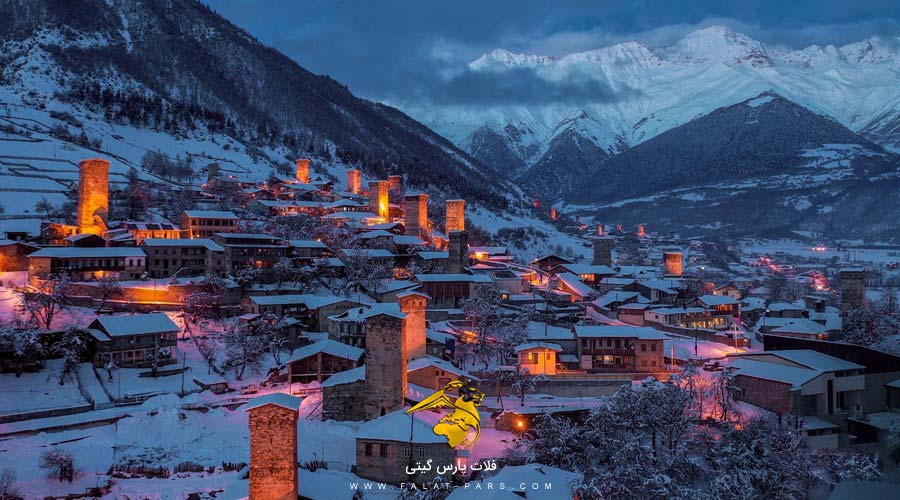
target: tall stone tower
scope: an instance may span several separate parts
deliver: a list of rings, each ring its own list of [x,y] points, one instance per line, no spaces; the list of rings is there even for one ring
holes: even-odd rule
[[[347,171],[347,187],[349,192],[355,194],[359,194],[361,189],[361,171],[356,169],[352,169]]]
[[[446,220],[445,224],[447,233],[455,231],[465,231],[465,200],[459,199],[454,200],[446,200],[445,204],[446,210]]]
[[[416,358],[425,356],[426,352],[426,311],[428,296],[424,294],[416,292],[406,292],[398,295],[398,300],[400,309],[406,316],[404,323],[406,341],[405,342],[408,359]]]
[[[389,185],[388,181],[382,180],[377,181],[373,181],[369,183],[369,211],[385,219],[389,219]]]
[[[612,249],[616,240],[611,237],[600,237],[593,240],[593,254],[592,265],[602,265],[610,267],[612,266]]]
[[[861,309],[866,307],[865,286],[866,272],[864,268],[858,267],[853,268],[843,268],[839,270],[841,301],[840,308],[842,315],[853,309]]]
[[[297,432],[298,410],[301,399],[282,393],[275,393],[257,397],[250,401],[245,409],[249,416],[250,441],[249,498],[256,500],[296,500],[298,484],[297,463]]]
[[[110,162],[106,160],[94,158],[79,162],[79,184],[77,212],[77,224],[79,232],[100,235],[107,229],[109,205],[108,173]]]
[[[206,181],[210,182],[217,178],[220,172],[220,163],[215,162],[208,164],[207,169],[208,176]]]
[[[428,207],[427,203],[428,199],[428,194],[413,194],[405,196],[405,235],[419,236],[423,233],[427,233],[428,217]]]
[[[681,276],[683,272],[683,257],[682,252],[673,250],[671,251],[664,251],[663,256],[664,270],[666,275],[673,276]]]
[[[603,236],[604,234],[604,228],[603,224],[598,224],[598,229],[597,227],[598,232],[598,236]]]
[[[298,182],[303,183],[309,183],[309,171],[310,159],[297,159],[296,162],[296,178]]]
[[[449,233],[448,254],[448,269],[449,273],[458,274],[463,273],[468,264],[468,233],[465,231],[454,231]]]
[[[398,316],[382,313],[366,319],[365,377],[366,385],[365,418],[370,420],[403,408],[407,384],[407,368],[408,354],[406,343],[405,315]]]
[[[646,236],[644,224],[639,224],[638,226],[637,233],[637,237],[642,238]]]
[[[403,189],[403,175],[388,175],[389,191],[396,193],[401,193]]]

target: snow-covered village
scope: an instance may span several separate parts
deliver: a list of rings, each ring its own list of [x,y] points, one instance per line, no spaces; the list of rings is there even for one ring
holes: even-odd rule
[[[790,39],[771,21],[661,11],[656,28],[557,32],[587,14],[634,16],[633,7],[543,6],[505,21],[479,3],[393,7],[391,17],[355,2],[316,3],[87,0],[77,7],[52,0],[0,0],[0,499],[397,499],[895,499],[900,491],[900,30],[858,42],[821,27],[885,19],[852,6]],[[415,80],[406,65],[433,68],[430,97],[398,79]],[[419,35],[396,9],[435,17]],[[528,30],[531,40],[478,27],[508,21],[509,31]],[[429,55],[397,55],[394,45],[420,44]],[[397,70],[397,80],[368,73],[374,64]],[[309,40],[332,27],[327,49]]]

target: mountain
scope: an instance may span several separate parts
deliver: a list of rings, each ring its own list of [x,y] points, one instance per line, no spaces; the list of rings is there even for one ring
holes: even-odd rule
[[[650,47],[633,41],[556,58],[513,53],[497,48],[467,65],[467,72],[516,78],[526,69],[547,82],[563,84],[574,79],[592,78],[606,91],[569,100],[502,103],[490,106],[415,102],[396,103],[409,114],[471,152],[469,137],[475,133],[484,135],[487,128],[498,136],[494,142],[502,142],[509,126],[519,132],[516,142],[533,145],[539,153],[518,156],[530,168],[561,144],[567,146],[572,140],[554,141],[561,134],[571,135],[573,131],[610,155],[632,147],[714,110],[736,104],[770,90],[816,113],[830,117],[842,125],[887,148],[900,152],[900,39],[876,37],[843,46],[812,46],[796,51],[767,45],[719,25],[692,32],[668,47]],[[482,151],[478,159],[492,167],[510,163],[510,158],[495,159]]]
[[[291,158],[313,154],[360,166],[373,178],[399,172],[420,188],[439,187],[448,194],[499,207],[506,206],[512,188],[494,180],[487,169],[453,144],[396,109],[353,96],[345,86],[325,76],[312,74],[279,52],[267,47],[196,0],[132,1],[0,0],[0,68],[4,87],[54,106],[56,100],[99,113],[117,124],[158,129],[183,137],[205,132],[219,133],[243,146],[272,167],[285,164]]]
[[[828,117],[813,112],[771,91],[745,101],[719,109],[672,129],[603,161],[589,172],[574,190],[562,196],[573,201],[567,209],[592,222],[650,223],[657,230],[686,231],[690,233],[715,231],[718,235],[785,235],[794,231],[825,234],[832,237],[871,238],[896,242],[900,233],[900,158]]]

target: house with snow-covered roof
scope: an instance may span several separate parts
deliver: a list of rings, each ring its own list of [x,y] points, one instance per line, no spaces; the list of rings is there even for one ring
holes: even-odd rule
[[[443,359],[430,356],[423,356],[409,361],[408,366],[408,379],[409,383],[434,390],[438,390],[453,380],[460,380],[465,378],[471,380],[479,380],[479,378],[454,365],[449,361]]]
[[[363,349],[329,339],[317,342],[295,350],[288,363],[289,382],[307,383],[315,381],[322,382],[334,374],[358,367],[364,353]]]
[[[663,332],[649,327],[622,326],[616,325],[576,325],[573,329],[577,342],[580,368],[592,373],[609,372],[657,372],[665,369],[663,341],[668,338]]]
[[[357,431],[356,442],[356,474],[363,478],[384,483],[398,484],[412,481],[419,482],[428,482],[435,478],[438,465],[451,465],[455,463],[455,450],[449,446],[446,437],[434,433],[432,424],[413,414],[407,414],[401,409],[362,424]],[[432,460],[432,466],[428,471],[417,473],[412,479],[406,472],[408,465],[418,462],[424,465],[427,460]]]
[[[131,247],[46,247],[28,255],[29,280],[33,283],[56,274],[68,274],[73,281],[84,281],[110,277],[120,280],[130,280],[139,278],[146,270],[146,254],[142,249]]]
[[[155,363],[161,365],[175,362],[173,352],[177,344],[177,338],[180,328],[164,313],[120,315],[102,315],[89,324],[88,329],[97,344],[93,360],[95,366],[104,366],[110,361],[121,367],[147,367]]]
[[[728,356],[728,369],[732,371],[739,399],[781,415],[793,415],[799,417],[815,416],[836,426],[844,433],[847,429],[847,418],[862,416],[862,397],[867,385],[863,374],[864,366],[809,349],[788,350],[766,351],[758,353],[734,354]]]
[[[517,359],[517,368],[519,373],[535,375],[555,375],[557,372],[557,357],[562,351],[562,347],[558,344],[547,342],[526,342],[515,347]]]

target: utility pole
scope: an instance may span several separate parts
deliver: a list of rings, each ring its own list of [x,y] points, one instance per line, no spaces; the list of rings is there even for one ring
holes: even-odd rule
[[[180,394],[183,398],[184,394],[184,388],[186,365],[186,352],[183,352],[183,360],[181,378],[181,389]]]

